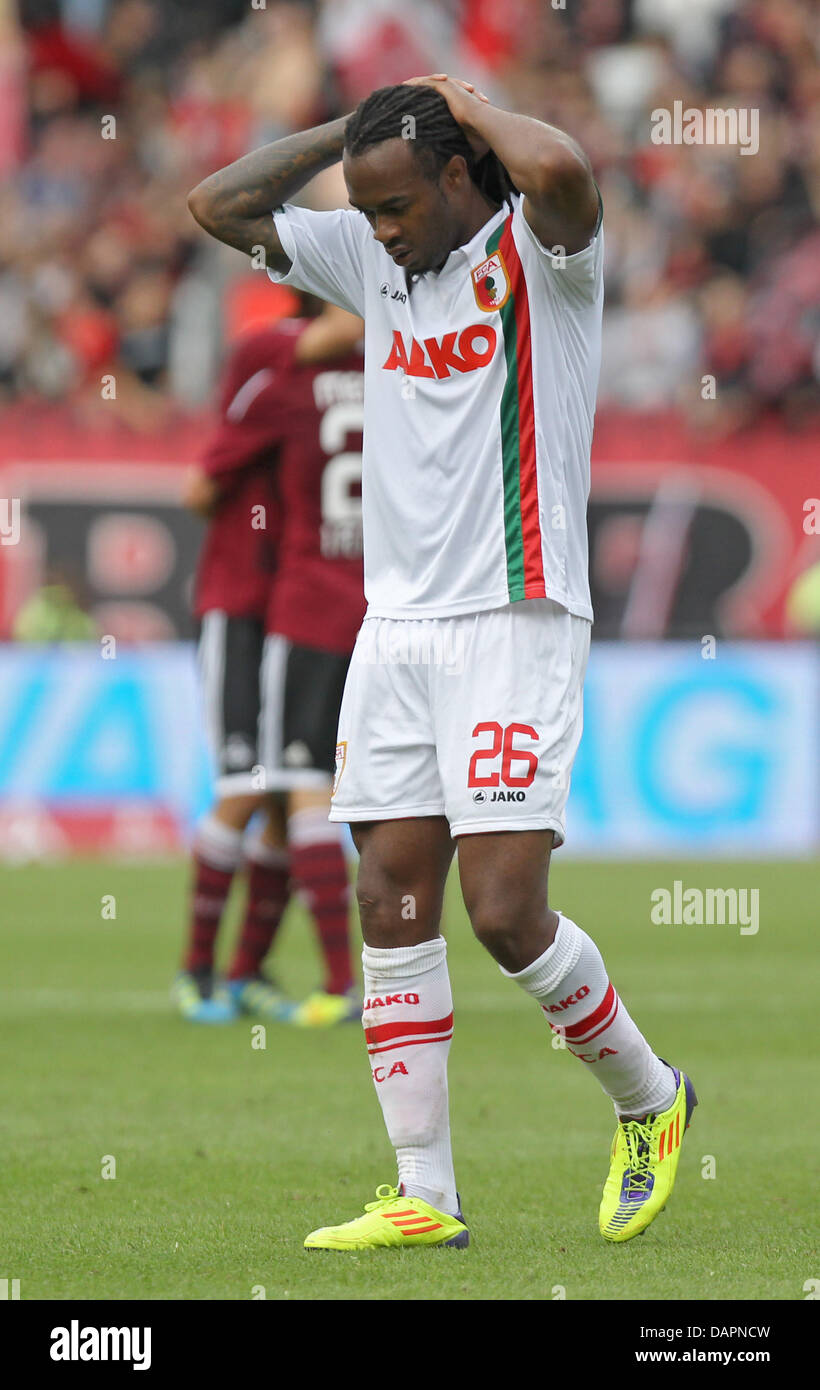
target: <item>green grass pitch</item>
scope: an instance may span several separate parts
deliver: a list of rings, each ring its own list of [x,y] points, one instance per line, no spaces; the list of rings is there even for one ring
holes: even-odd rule
[[[611,1248],[597,1233],[597,1209],[613,1128],[612,1109],[583,1064],[552,1046],[538,1008],[506,981],[471,936],[454,879],[445,911],[457,1021],[449,1077],[457,1174],[474,1241],[469,1250],[338,1254],[303,1251],[301,1241],[314,1226],[352,1218],[395,1173],[357,1025],[321,1034],[268,1025],[266,1050],[252,1049],[249,1019],[217,1030],[186,1025],[172,1013],[167,996],[179,953],[187,874],[184,862],[134,867],[97,861],[1,870],[0,1027],[4,1036],[0,1103],[2,1236],[0,1278],[19,1279],[21,1299],[252,1299],[321,1299],[566,1300],[804,1299],[803,1283],[819,1275],[811,1237],[816,1186],[810,1045],[817,1018],[811,959],[820,889],[817,868],[804,863],[612,864],[559,861],[552,873],[552,900],[597,938],[621,997],[659,1052],[689,1070],[700,1096],[669,1207],[642,1238]],[[758,887],[761,929],[752,937],[731,926],[653,926],[649,894],[678,877],[688,886]],[[293,906],[283,927],[278,970],[296,994],[315,986],[318,967],[308,921]],[[102,917],[103,896],[114,895],[116,919]],[[236,899],[222,947],[234,931]]]

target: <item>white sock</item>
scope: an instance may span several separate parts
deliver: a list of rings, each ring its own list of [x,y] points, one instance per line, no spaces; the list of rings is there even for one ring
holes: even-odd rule
[[[236,871],[241,861],[243,832],[235,829],[218,820],[213,814],[209,813],[197,824],[193,846],[193,851],[198,857],[215,868],[225,872]]]
[[[243,856],[246,862],[253,862],[265,867],[287,869],[289,861],[288,848],[271,845],[263,836],[261,829],[256,829],[245,835],[242,846]]]
[[[323,807],[312,807],[291,813],[287,820],[287,840],[289,845],[302,845],[323,844],[337,841],[342,843],[344,826],[340,823],[332,823],[328,821],[328,809]]]
[[[656,1056],[626,1010],[610,982],[601,954],[592,939],[571,920],[559,913],[559,925],[552,945],[531,965],[517,974],[501,971],[539,1001],[552,1030],[563,1034],[568,1050],[591,1067],[606,1093],[613,1099],[617,1115],[641,1115],[667,1110],[674,1101],[677,1089],[672,1068]]]
[[[445,940],[440,937],[416,946],[385,949],[364,946],[362,954],[365,996],[362,1018],[374,1082],[390,1139],[397,1153],[399,1182],[406,1196],[418,1196],[441,1211],[454,1215],[458,1208],[450,1138],[447,1075],[447,1063],[453,1026],[453,1004],[447,967]]]

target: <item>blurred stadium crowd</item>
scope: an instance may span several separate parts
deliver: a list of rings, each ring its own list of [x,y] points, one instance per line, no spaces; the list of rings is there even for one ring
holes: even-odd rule
[[[268,311],[272,289],[235,254],[207,241],[188,214],[184,195],[200,178],[257,145],[348,111],[372,88],[418,73],[447,70],[472,78],[498,103],[555,123],[578,137],[596,167],[605,205],[607,306],[600,405],[645,409],[679,407],[706,430],[731,431],[775,410],[795,429],[817,418],[820,303],[820,21],[814,0],[431,0],[26,0],[0,2],[0,402],[70,400],[90,420],[100,409],[100,377],[114,372],[118,398],[102,407],[136,428],[154,428],[210,401],[230,318]],[[760,151],[744,155],[736,147],[653,144],[651,112],[679,101],[687,108],[758,108]],[[314,207],[346,202],[339,169],[318,179],[308,193]],[[702,401],[701,376],[717,379],[717,400]]]

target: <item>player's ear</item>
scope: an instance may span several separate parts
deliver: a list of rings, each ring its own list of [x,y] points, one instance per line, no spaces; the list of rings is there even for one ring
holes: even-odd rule
[[[470,181],[470,175],[466,160],[462,155],[453,155],[444,167],[441,174],[441,185],[444,190],[452,194],[463,191],[468,185]]]

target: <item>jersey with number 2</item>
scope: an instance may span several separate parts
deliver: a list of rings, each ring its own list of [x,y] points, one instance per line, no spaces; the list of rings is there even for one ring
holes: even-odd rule
[[[271,332],[277,339],[277,369],[275,390],[271,391],[269,408],[280,411],[282,423],[276,471],[282,520],[277,569],[268,604],[267,628],[297,644],[343,655],[350,654],[364,615],[361,482],[364,378],[362,356],[354,353],[314,367],[299,366],[294,359],[295,346],[308,321],[288,321]]]

